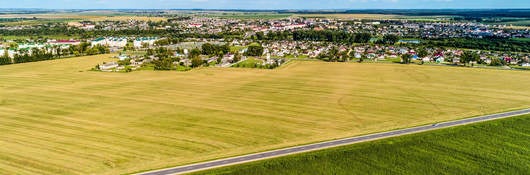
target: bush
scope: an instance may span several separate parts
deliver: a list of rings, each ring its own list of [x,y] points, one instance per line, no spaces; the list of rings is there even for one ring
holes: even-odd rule
[[[493,66],[503,66],[504,64],[502,63],[504,62],[499,59],[492,59],[491,63],[488,65]]]

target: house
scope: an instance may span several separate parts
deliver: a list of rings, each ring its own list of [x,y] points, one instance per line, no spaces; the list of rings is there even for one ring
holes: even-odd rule
[[[461,60],[459,57],[455,57],[454,59],[453,57],[453,63],[460,63],[460,59]]]
[[[106,45],[106,41],[105,38],[101,37],[99,38],[97,38],[91,41],[91,46],[102,45]]]
[[[355,52],[354,57],[358,59],[362,57],[360,53],[356,53]]]
[[[94,30],[96,26],[92,24],[83,24],[83,27],[82,25],[81,29],[88,30]]]
[[[192,64],[191,60],[189,59],[182,59],[178,62],[185,66],[191,66]]]
[[[445,58],[442,56],[435,58],[436,63],[441,63],[445,62]]]
[[[11,49],[11,48],[6,50],[6,48],[0,48],[0,57],[4,56],[6,53],[7,50],[7,54],[9,58],[14,58],[15,55],[18,54],[16,50],[15,49]]]
[[[99,69],[103,71],[110,71],[110,70],[118,67],[119,66],[118,63],[114,62],[109,62],[111,63],[105,63],[101,65],[99,65]]]
[[[120,55],[118,56],[119,60],[124,60],[129,59],[129,56],[125,55]]]
[[[110,47],[117,47],[121,48],[126,46],[127,44],[127,39],[122,37],[121,38],[117,38],[111,37],[112,38],[108,38],[108,43],[106,44]]]
[[[79,45],[81,42],[78,40],[51,40],[47,42],[49,43],[47,44],[54,45]]]
[[[485,61],[484,62],[487,64],[491,64],[492,60],[491,58],[487,58],[483,60]]]
[[[101,45],[105,46],[114,47],[118,47],[120,48],[125,47],[127,43],[127,39],[123,37],[110,37],[106,38],[100,37],[102,38],[97,38],[91,41],[91,46]]]
[[[155,45],[153,44],[159,39],[156,37],[138,37],[140,38],[136,38],[133,43],[134,47],[139,48],[143,47],[144,45],[145,44],[149,46]]]
[[[188,26],[188,28],[198,28],[202,27],[202,24],[198,23],[190,23]]]

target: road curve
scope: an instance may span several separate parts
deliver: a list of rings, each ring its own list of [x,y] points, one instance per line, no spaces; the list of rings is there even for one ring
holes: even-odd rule
[[[530,114],[530,108],[521,110],[507,112],[487,115],[476,117],[452,121],[429,125],[415,127],[384,132],[361,136],[323,142],[299,146],[287,148],[264,152],[252,154],[229,158],[182,166],[140,173],[137,175],[160,175],[181,174],[231,165],[244,163],[254,161],[288,155],[298,153],[311,151],[351,144],[368,141],[414,133],[423,132],[438,129],[474,123],[491,120],[511,117],[526,114]]]

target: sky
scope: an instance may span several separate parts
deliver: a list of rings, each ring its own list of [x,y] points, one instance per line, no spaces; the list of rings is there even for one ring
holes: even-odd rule
[[[0,8],[34,8],[57,9],[448,9],[453,8],[464,9],[477,8],[481,9],[488,8],[530,8],[530,0],[0,0]]]

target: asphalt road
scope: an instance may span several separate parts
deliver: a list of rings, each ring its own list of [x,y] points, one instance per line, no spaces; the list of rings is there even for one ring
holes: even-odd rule
[[[474,123],[479,122],[504,118],[526,114],[530,114],[530,109],[525,109],[521,110],[481,116],[477,117],[458,120],[422,126],[379,133],[342,139],[323,142],[300,146],[276,150],[264,152],[229,158],[194,164],[170,168],[141,173],[138,175],[161,175],[180,174],[219,167],[237,164],[270,158],[305,152],[339,146],[374,140],[408,134],[421,132],[443,128]]]

